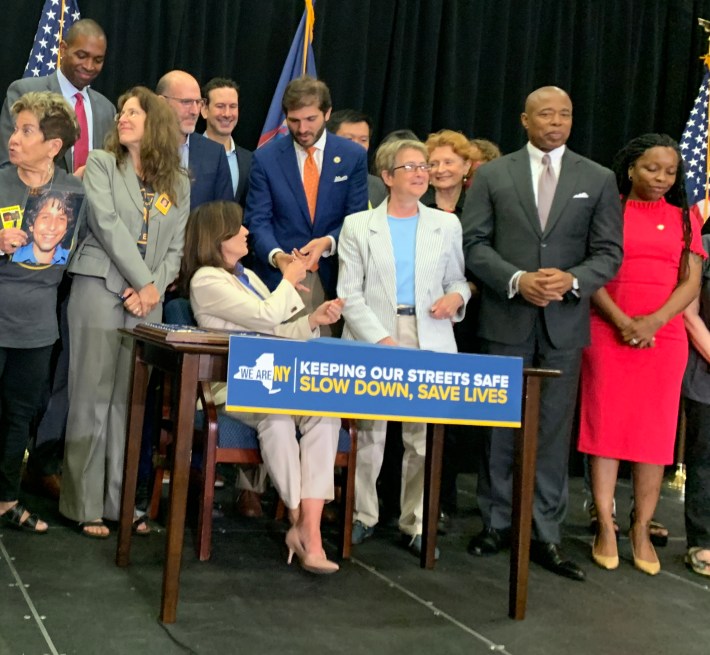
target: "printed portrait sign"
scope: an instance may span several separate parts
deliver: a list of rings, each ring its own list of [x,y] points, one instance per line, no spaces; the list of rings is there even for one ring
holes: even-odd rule
[[[81,209],[84,194],[50,189],[38,195],[30,195],[27,200],[19,227],[26,232],[28,239],[26,244],[18,248],[11,257],[12,262],[28,268],[45,268],[53,265],[66,266],[74,242],[75,230]]]
[[[523,363],[521,358],[441,353],[403,348],[371,345],[333,339],[316,339],[307,342],[246,336],[230,336],[226,406],[228,410],[346,417],[439,423],[520,427],[521,421]]]
[[[3,229],[20,228],[22,221],[22,211],[20,205],[16,205],[12,206],[0,208],[0,215],[2,218],[2,225]]]

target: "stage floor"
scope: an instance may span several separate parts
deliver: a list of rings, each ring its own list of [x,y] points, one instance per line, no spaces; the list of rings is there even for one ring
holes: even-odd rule
[[[675,653],[706,655],[710,650],[710,583],[686,570],[683,561],[685,546],[681,498],[665,488],[657,517],[672,530],[668,547],[659,550],[663,571],[653,579],[633,569],[627,537],[629,483],[621,480],[617,494],[621,530],[619,570],[607,573],[591,562],[582,479],[571,479],[570,508],[563,543],[564,550],[586,568],[586,583],[567,581],[531,564],[527,620],[518,623],[508,619],[508,554],[480,560],[465,553],[469,537],[481,527],[473,496],[474,476],[460,475],[460,508],[449,533],[438,540],[442,555],[434,571],[421,570],[416,559],[400,546],[396,529],[380,528],[372,539],[353,549],[353,558],[335,576],[314,576],[286,563],[285,524],[268,519],[246,520],[232,516],[230,490],[220,492],[226,516],[216,520],[211,561],[203,563],[196,560],[189,530],[186,535],[177,623],[165,627],[156,620],[160,601],[164,532],[158,524],[149,538],[133,538],[131,567],[121,570],[114,565],[116,535],[105,541],[85,539],[60,521],[52,504],[32,498],[33,504],[51,524],[49,536],[36,537],[1,528],[0,551],[0,655],[4,655],[241,653],[266,654],[300,653],[479,654],[494,652],[513,655],[648,655]],[[325,527],[328,555],[335,555],[336,529]]]

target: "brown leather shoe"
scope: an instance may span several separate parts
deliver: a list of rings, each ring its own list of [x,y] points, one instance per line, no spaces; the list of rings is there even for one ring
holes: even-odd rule
[[[58,500],[60,494],[61,476],[57,474],[45,475],[41,475],[25,469],[22,479],[22,489],[35,495],[47,497],[54,500]]]
[[[240,490],[235,505],[237,513],[243,517],[252,518],[259,518],[263,515],[261,504],[261,495],[253,491],[244,490]]]

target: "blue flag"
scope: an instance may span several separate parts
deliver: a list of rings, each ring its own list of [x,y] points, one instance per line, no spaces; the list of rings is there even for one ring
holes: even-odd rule
[[[59,45],[74,22],[80,19],[80,14],[77,0],[46,0],[42,12],[27,65],[23,74],[23,78],[32,77],[41,77],[49,75],[57,70],[59,63]]]
[[[705,201],[708,172],[708,105],[710,89],[710,71],[707,67],[708,62],[706,60],[706,71],[681,139],[680,146],[685,166],[688,202],[690,206]],[[706,215],[701,204],[699,208],[705,219]]]
[[[306,74],[316,78],[316,71],[314,55],[312,45],[314,19],[314,0],[305,0],[306,8],[291,46],[275,91],[257,147],[261,147],[273,139],[282,137],[288,133],[282,108],[282,100],[286,87],[290,81]]]

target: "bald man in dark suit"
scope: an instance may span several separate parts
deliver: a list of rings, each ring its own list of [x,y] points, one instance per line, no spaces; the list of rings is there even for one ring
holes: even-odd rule
[[[523,357],[525,365],[561,369],[562,377],[543,381],[540,411],[539,442],[534,503],[531,559],[554,573],[579,581],[586,579],[583,570],[560,552],[561,528],[567,509],[567,468],[582,349],[589,341],[590,296],[616,274],[622,260],[622,222],[618,190],[612,172],[565,148],[572,124],[572,104],[566,92],[556,87],[542,87],[529,95],[521,119],[528,136],[528,144],[518,151],[482,166],[467,198],[462,217],[466,265],[482,282],[478,335],[485,354]],[[511,429],[493,428],[488,434],[476,491],[485,529],[471,540],[468,551],[475,555],[492,555],[508,545],[510,535],[512,492],[513,436]]]

